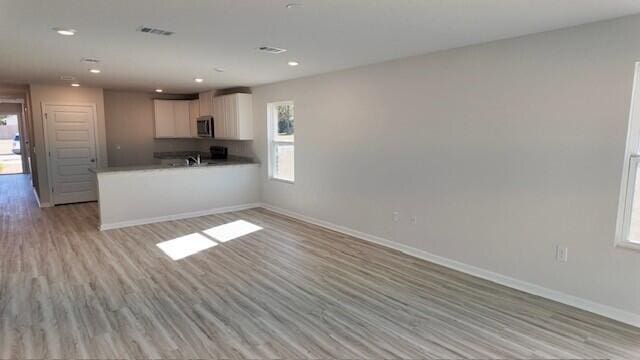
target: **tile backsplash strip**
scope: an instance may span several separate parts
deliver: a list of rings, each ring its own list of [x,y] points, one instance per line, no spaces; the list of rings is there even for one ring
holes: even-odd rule
[[[228,153],[231,155],[251,158],[253,159],[257,158],[253,151],[252,141],[221,140],[215,140],[211,139],[213,140],[201,141],[199,150],[202,152],[209,152],[209,147],[214,145],[219,146],[223,146],[228,148]]]

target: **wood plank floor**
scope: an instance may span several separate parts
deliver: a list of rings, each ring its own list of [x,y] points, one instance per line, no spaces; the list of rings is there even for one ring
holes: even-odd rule
[[[419,358],[640,358],[640,330],[579,310],[468,276],[388,249],[259,209],[101,232],[97,231],[97,207],[94,203],[70,205],[46,209],[37,208],[27,176],[0,176],[0,358]],[[202,231],[241,219],[264,229],[230,240],[174,262],[156,244],[190,234],[205,235]]]

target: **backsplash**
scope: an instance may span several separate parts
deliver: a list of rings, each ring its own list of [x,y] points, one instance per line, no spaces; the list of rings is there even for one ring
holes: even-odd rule
[[[200,149],[200,145],[202,142],[202,140],[194,139],[154,139],[153,144],[153,148],[154,152],[163,152],[186,151],[196,151]]]
[[[219,140],[212,139],[208,140],[199,140],[200,146],[198,149],[203,152],[209,152],[209,147],[214,145],[219,146],[223,146],[228,148],[228,153],[231,155],[251,158],[256,160],[257,156],[253,153],[252,141]]]

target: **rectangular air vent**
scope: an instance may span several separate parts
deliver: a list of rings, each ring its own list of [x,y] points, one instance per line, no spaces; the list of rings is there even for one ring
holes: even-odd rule
[[[174,32],[146,26],[142,26],[137,29],[137,31],[144,33],[153,34],[158,35],[169,36],[174,34]]]
[[[67,81],[74,81],[75,79],[75,77],[73,76],[68,76],[64,75],[60,77],[60,80]]]
[[[86,58],[86,57],[81,59],[81,62],[86,63],[92,64],[96,64],[100,62],[100,60],[95,58]]]
[[[286,52],[286,49],[284,49],[273,47],[266,46],[262,46],[256,49],[258,50],[258,51],[267,53],[276,54]]]

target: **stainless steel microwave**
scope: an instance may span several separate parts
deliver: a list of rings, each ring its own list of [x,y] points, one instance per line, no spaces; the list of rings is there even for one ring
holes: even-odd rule
[[[211,116],[202,116],[197,118],[197,135],[200,137],[212,137],[214,136],[213,131],[213,117]]]

